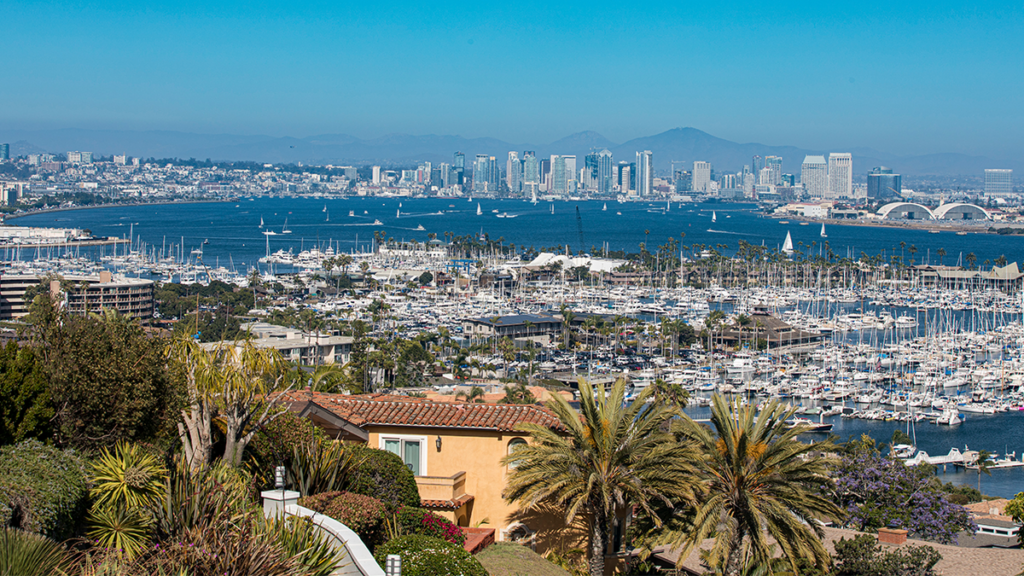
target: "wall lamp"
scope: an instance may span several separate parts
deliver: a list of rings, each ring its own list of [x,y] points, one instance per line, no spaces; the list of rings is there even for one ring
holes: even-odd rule
[[[440,435],[435,439],[435,444],[437,451],[441,451],[442,443],[442,439]]]

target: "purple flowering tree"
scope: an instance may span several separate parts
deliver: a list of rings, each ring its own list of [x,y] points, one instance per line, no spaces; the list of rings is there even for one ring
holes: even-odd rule
[[[957,533],[966,530],[974,532],[977,528],[967,511],[962,506],[948,502],[943,495],[930,480],[932,471],[905,465],[902,461],[884,456],[872,449],[863,449],[843,457],[834,475],[837,503],[847,511],[847,526],[864,531],[873,531],[885,527],[906,529],[911,537],[943,543],[955,543]]]

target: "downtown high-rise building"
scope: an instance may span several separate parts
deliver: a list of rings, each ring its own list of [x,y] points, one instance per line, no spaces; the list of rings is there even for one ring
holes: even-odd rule
[[[828,198],[853,198],[852,169],[852,155],[849,153],[830,153],[828,161],[828,175],[829,181]]]
[[[453,156],[453,169],[455,173],[455,176],[453,184],[464,185],[465,183],[465,154],[457,151]]]
[[[484,154],[477,154],[473,169],[473,191],[482,193],[495,192],[498,190],[498,182],[499,176],[495,157]]]
[[[373,185],[381,185],[381,166],[372,166],[372,181]]]
[[[1013,193],[1012,180],[1012,169],[985,169],[985,195],[988,197],[1000,197],[1009,195]]]
[[[637,195],[642,197],[649,196],[653,193],[653,152],[649,150],[636,153],[636,187]]]
[[[758,175],[763,168],[765,168],[765,158],[759,155],[754,155],[752,158],[752,174]]]
[[[506,181],[510,194],[518,195],[522,188],[523,165],[516,151],[509,151],[506,166]]]
[[[523,156],[523,174],[522,178],[524,185],[524,189],[527,185],[531,185],[535,189],[540,183],[541,179],[540,168],[540,164],[534,151],[524,151]]]
[[[783,160],[781,157],[775,156],[767,156],[764,163],[764,167],[770,170],[770,176],[768,184],[775,186],[781,185],[782,168]]]
[[[568,190],[568,185],[569,177],[565,157],[558,155],[553,155],[550,157],[551,169],[551,173],[549,191],[555,194],[565,194]]]
[[[611,193],[613,186],[613,159],[612,154],[609,150],[605,149],[598,152],[592,152],[585,157],[585,163],[584,174],[586,177],[585,185],[591,189],[602,195]]]
[[[895,174],[891,168],[883,167],[875,167],[867,174],[867,185],[866,190],[867,198],[873,200],[880,200],[900,197],[902,187],[900,174]]]
[[[805,158],[801,167],[801,182],[807,195],[814,198],[825,198],[828,194],[829,185],[828,164],[824,156],[818,155],[807,155]]]
[[[692,180],[692,190],[695,192],[707,192],[711,181],[711,163],[704,161],[695,161],[693,165]]]
[[[636,169],[634,163],[620,162],[617,171],[617,181],[619,188],[621,194],[630,195],[631,191],[635,191],[635,181]]]

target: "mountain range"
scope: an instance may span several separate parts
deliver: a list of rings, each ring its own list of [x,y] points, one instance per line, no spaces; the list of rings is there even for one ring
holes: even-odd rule
[[[0,130],[0,142],[11,142],[11,156],[42,152],[90,151],[101,156],[121,153],[144,158],[208,158],[218,161],[251,161],[273,163],[339,164],[401,166],[426,161],[436,163],[451,162],[455,151],[466,153],[468,165],[477,153],[494,156],[503,164],[509,150],[534,150],[540,158],[555,154],[575,154],[581,168],[584,156],[592,150],[606,148],[613,152],[615,161],[634,161],[636,151],[652,150],[657,171],[669,170],[673,160],[689,164],[698,160],[709,161],[718,172],[735,172],[750,164],[754,155],[783,157],[783,172],[798,173],[805,155],[826,155],[830,152],[852,152],[855,173],[862,174],[876,166],[887,166],[904,175],[982,175],[985,168],[1022,168],[1020,161],[1010,162],[956,153],[940,153],[917,156],[897,156],[870,149],[811,150],[793,146],[773,146],[756,143],[738,143],[719,138],[695,128],[678,128],[617,144],[593,131],[578,132],[549,144],[514,144],[493,138],[465,138],[461,136],[392,134],[366,139],[344,134],[327,134],[301,138],[252,135],[207,134],[167,131],[130,131],[67,129],[45,130]]]

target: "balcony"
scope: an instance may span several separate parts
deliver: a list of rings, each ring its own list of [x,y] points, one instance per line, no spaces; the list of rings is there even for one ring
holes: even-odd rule
[[[415,478],[420,494],[422,505],[427,508],[433,509],[456,510],[472,501],[474,497],[465,493],[466,474],[463,470],[449,477],[419,476]]]

